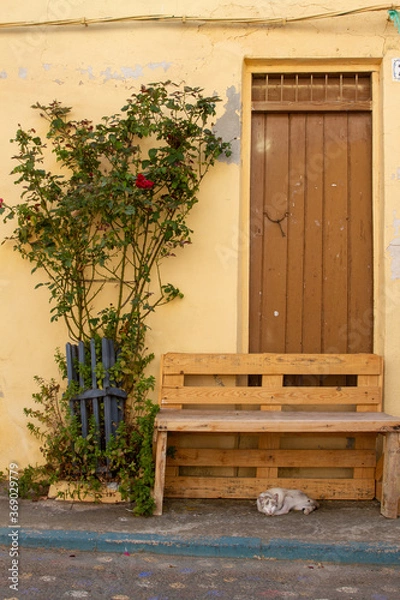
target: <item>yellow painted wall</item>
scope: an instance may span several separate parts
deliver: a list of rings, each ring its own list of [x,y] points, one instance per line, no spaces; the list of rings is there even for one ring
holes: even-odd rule
[[[0,28],[0,196],[8,203],[18,203],[19,191],[9,174],[13,166],[10,140],[19,125],[43,131],[38,114],[29,107],[37,101],[44,103],[57,99],[74,108],[74,117],[95,119],[119,110],[132,89],[144,83],[169,79],[203,87],[207,94],[219,93],[223,101],[218,107],[217,131],[226,139],[235,138],[233,160],[220,163],[208,174],[189,222],[194,230],[193,243],[164,265],[165,278],[181,288],[186,297],[160,309],[152,318],[149,345],[157,356],[152,368],[156,375],[160,353],[170,350],[193,351],[234,351],[247,349],[248,171],[248,89],[243,86],[253,58],[263,60],[267,66],[280,58],[302,64],[306,61],[336,59],[338,64],[363,59],[378,67],[380,98],[377,104],[374,169],[375,184],[376,351],[386,356],[386,410],[400,415],[400,177],[400,83],[392,79],[392,59],[400,57],[400,35],[384,10],[322,19],[294,21],[290,19],[336,11],[375,6],[375,1],[328,0],[306,4],[294,0],[261,2],[244,0],[238,4],[221,3],[217,0],[153,1],[38,0],[30,4],[23,0],[1,0],[0,23],[76,19],[83,21],[79,25]],[[48,377],[57,375],[52,356],[56,346],[63,347],[66,341],[63,324],[49,324],[49,307],[46,291],[33,289],[40,277],[30,275],[30,267],[6,244],[0,247],[0,470],[4,470],[12,459],[22,467],[40,460],[37,442],[28,435],[23,407],[32,405],[33,375]],[[83,19],[153,14],[187,16],[179,21],[166,20],[84,25]],[[221,18],[287,18],[287,22],[270,25],[191,21],[190,16]],[[0,240],[12,229],[0,224]]]

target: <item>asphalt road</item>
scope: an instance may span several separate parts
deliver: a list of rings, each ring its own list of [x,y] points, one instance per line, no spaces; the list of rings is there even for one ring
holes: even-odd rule
[[[231,600],[249,600],[266,599],[289,600],[301,599],[318,600],[400,600],[400,567],[388,567],[352,565],[337,565],[298,561],[279,561],[248,559],[200,558],[145,554],[78,552],[19,548],[18,563],[13,563],[9,547],[0,549],[0,600],[65,600],[76,598],[95,600],[208,600],[214,599]]]

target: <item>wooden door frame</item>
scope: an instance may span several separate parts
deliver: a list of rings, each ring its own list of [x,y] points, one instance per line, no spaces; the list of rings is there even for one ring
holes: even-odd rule
[[[250,268],[250,183],[251,161],[251,95],[253,74],[262,73],[271,73],[364,72],[371,73],[372,85],[372,179],[373,267],[374,279],[373,286],[374,330],[373,351],[382,355],[384,346],[384,324],[385,296],[383,292],[383,267],[384,263],[383,234],[383,188],[383,164],[381,140],[382,126],[381,77],[382,59],[353,59],[347,60],[325,59],[314,59],[294,60],[280,59],[274,60],[246,58],[243,67],[242,98],[242,179],[240,221],[239,225],[240,237],[239,292],[238,352],[249,352],[249,290]]]

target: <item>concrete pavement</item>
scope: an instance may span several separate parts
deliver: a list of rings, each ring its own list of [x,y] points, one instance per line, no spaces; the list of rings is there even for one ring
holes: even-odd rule
[[[162,517],[135,517],[127,503],[108,505],[70,502],[46,499],[37,501],[19,500],[18,523],[11,523],[8,498],[4,489],[0,497],[0,545],[10,547],[14,538],[20,547],[61,548],[72,550],[95,550],[103,552],[146,552],[211,557],[290,559],[355,564],[400,565],[400,519],[389,520],[380,515],[379,503],[375,501],[356,502],[350,501],[322,501],[320,509],[307,516],[297,512],[277,517],[267,517],[258,512],[254,501],[242,500],[216,500],[166,499]]]

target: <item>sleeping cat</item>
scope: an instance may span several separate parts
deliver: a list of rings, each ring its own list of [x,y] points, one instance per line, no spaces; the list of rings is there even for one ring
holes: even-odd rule
[[[259,495],[257,501],[257,507],[259,511],[269,516],[274,516],[287,514],[291,510],[303,511],[306,516],[319,507],[319,503],[310,498],[302,491],[294,489],[286,489],[276,487],[278,488],[271,488]]]

